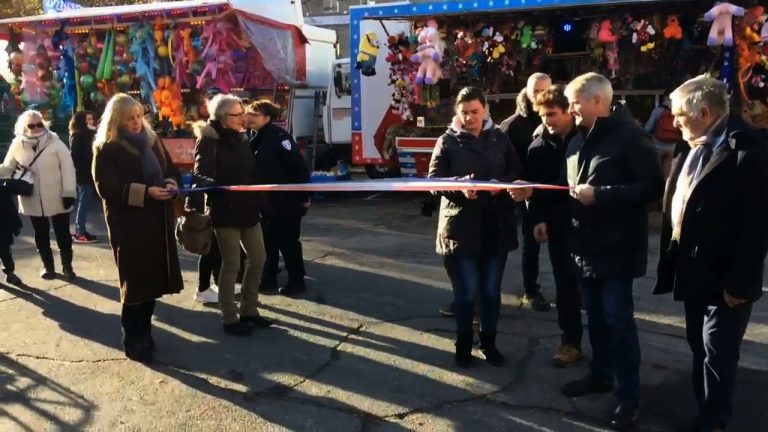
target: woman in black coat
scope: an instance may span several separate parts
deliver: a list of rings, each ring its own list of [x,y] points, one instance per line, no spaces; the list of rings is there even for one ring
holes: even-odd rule
[[[444,263],[454,289],[454,314],[457,326],[456,365],[467,368],[471,365],[473,307],[478,294],[481,302],[481,349],[488,363],[495,366],[503,366],[505,359],[495,346],[496,330],[501,301],[501,282],[508,253],[518,247],[513,199],[507,193],[466,191],[438,192],[441,200],[436,246],[438,253],[444,256]],[[438,140],[431,159],[429,171],[429,178],[471,178],[477,180],[512,182],[518,178],[521,170],[518,156],[508,137],[487,116],[487,102],[482,89],[467,87],[457,95],[455,107],[456,115],[450,127]]]
[[[72,239],[76,243],[92,243],[97,241],[96,237],[86,231],[86,220],[91,201],[96,196],[93,178],[91,171],[93,160],[93,144],[96,128],[93,112],[87,111],[79,111],[74,114],[69,124],[69,138],[71,155],[75,166],[78,200],[75,219],[75,232]]]

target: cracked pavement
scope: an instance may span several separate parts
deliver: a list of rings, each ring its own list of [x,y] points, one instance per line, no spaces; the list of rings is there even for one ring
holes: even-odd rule
[[[436,310],[451,299],[450,287],[438,256],[433,251],[436,218],[422,218],[414,195],[380,194],[371,199],[355,195],[333,196],[315,201],[303,227],[309,291],[297,299],[262,294],[263,313],[277,324],[244,339],[224,335],[216,308],[193,303],[196,257],[183,253],[181,257],[186,289],[179,295],[165,297],[158,304],[154,321],[158,349],[155,362],[148,367],[125,359],[121,350],[117,274],[106,242],[75,246],[75,269],[82,278],[70,284],[60,280],[44,281],[37,277],[39,266],[28,222],[14,249],[20,276],[29,285],[23,289],[4,285],[0,291],[0,318],[4,336],[0,341],[0,431],[291,431],[594,431],[605,430],[605,419],[615,403],[609,394],[569,400],[560,394],[559,386],[586,373],[589,355],[588,337],[584,336],[585,360],[565,371],[551,367],[551,358],[559,339],[555,310],[544,313],[522,309],[518,295],[521,282],[519,253],[512,253],[506,270],[498,343],[509,364],[496,369],[477,359],[472,369],[465,371],[453,367],[453,320],[440,317]],[[689,385],[690,355],[684,337],[682,307],[667,297],[651,297],[653,273],[636,281],[635,297],[643,358],[641,377],[644,397],[638,431],[673,431],[694,412]],[[768,347],[768,306],[758,302],[743,346],[733,431],[755,431],[768,429]],[[555,295],[546,250],[542,250],[540,282],[547,297]],[[92,211],[89,231],[104,237],[105,227],[98,209]],[[659,242],[652,233],[651,249]],[[652,249],[652,269],[657,255]]]

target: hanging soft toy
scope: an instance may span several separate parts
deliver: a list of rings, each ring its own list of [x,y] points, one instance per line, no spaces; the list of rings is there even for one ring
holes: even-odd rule
[[[440,39],[436,21],[429,20],[426,27],[422,29],[418,36],[419,43],[418,52],[411,57],[411,62],[420,64],[416,76],[415,82],[418,86],[422,84],[431,85],[436,84],[442,75],[440,65],[442,58],[442,42]]]
[[[616,78],[616,73],[619,69],[618,50],[617,36],[613,30],[613,24],[610,20],[606,19],[600,23],[600,27],[598,33],[598,41],[605,44],[605,53],[607,61],[607,67],[611,72],[611,78]]]
[[[663,30],[663,34],[665,39],[679,40],[683,40],[683,33],[681,25],[680,27],[679,19],[677,15],[669,15],[666,20],[666,25]]]
[[[526,25],[522,27],[520,41],[522,48],[527,49],[531,48],[533,37],[533,31],[531,25]]]
[[[655,43],[650,38],[656,34],[655,30],[648,21],[642,19],[639,21],[634,22],[632,26],[634,30],[632,37],[632,43],[640,47],[641,52],[647,52],[651,50],[655,47]]]
[[[707,46],[718,46],[722,45],[731,47],[733,43],[732,16],[743,16],[745,13],[745,9],[728,3],[719,3],[707,12],[704,16],[705,21],[712,23],[709,35],[707,41]]]
[[[765,10],[764,6],[753,6],[746,10],[745,14],[738,25],[738,33],[737,37],[751,44],[756,44],[761,42],[761,37],[758,33],[758,26],[761,22],[762,16]]]
[[[375,33],[371,32],[367,32],[361,40],[360,43],[355,68],[362,71],[360,72],[365,76],[372,76],[376,75],[375,67],[380,44]]]
[[[232,72],[234,64],[232,52],[241,50],[242,46],[235,27],[227,20],[211,20],[205,24],[202,36],[206,41],[206,45],[201,55],[205,66],[196,83],[197,89],[202,89],[208,86],[215,86],[227,94],[236,83]]]

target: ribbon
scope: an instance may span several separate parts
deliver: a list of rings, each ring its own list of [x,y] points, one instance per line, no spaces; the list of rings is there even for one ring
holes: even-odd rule
[[[569,190],[569,186],[562,186],[518,181],[511,183],[506,183],[486,181],[472,181],[444,179],[397,179],[362,181],[350,181],[322,183],[274,184],[225,186],[179,189],[180,193],[184,194],[222,190],[237,192],[357,192],[361,191],[380,192],[426,192],[439,191],[443,192],[458,191],[502,191],[510,189],[532,188],[546,190]]]

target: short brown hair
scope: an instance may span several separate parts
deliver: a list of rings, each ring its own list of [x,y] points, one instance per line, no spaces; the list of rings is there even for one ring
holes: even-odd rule
[[[565,93],[565,86],[557,84],[550,87],[537,95],[534,105],[534,109],[538,112],[542,107],[549,108],[561,108],[564,112],[568,112],[569,106],[570,106],[569,101]]]
[[[265,116],[270,117],[270,120],[275,121],[279,120],[282,110],[280,106],[267,99],[261,99],[256,101],[251,102],[248,107],[250,112],[257,112]]]

